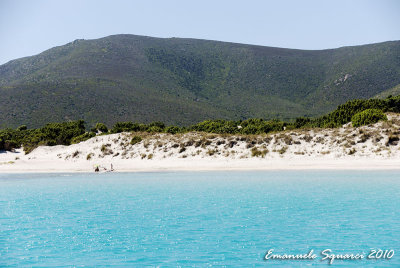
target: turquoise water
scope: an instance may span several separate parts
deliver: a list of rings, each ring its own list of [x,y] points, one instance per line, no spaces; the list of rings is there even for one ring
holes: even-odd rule
[[[328,266],[328,261],[321,261],[321,250],[331,249],[333,253],[360,253],[368,255],[371,249],[394,250],[394,256],[388,260],[335,260],[332,266],[400,267],[400,172],[298,171],[270,171],[266,172],[196,172],[97,174],[50,174],[0,175],[0,266],[126,266],[141,267],[146,266],[181,267],[230,266],[242,267],[261,266],[281,266],[285,267],[319,265]],[[278,254],[304,254],[312,250],[318,255],[315,260],[262,260],[269,249]]]

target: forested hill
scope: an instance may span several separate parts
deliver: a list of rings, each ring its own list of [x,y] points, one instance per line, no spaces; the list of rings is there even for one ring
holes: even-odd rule
[[[315,116],[327,113],[348,100],[359,98],[382,97],[400,90],[400,41],[334,49],[313,51],[267,47],[205,40],[170,38],[165,39],[131,35],[115,35],[95,40],[76,40],[63,46],[55,47],[35,56],[14,60],[0,66],[0,128],[18,126],[24,124],[30,127],[37,127],[49,122],[83,119],[90,125],[96,122],[103,122],[109,125],[123,121],[136,121],[141,122],[162,121],[168,124],[189,125],[203,120],[216,118],[236,120],[248,118],[287,119],[303,116]]]

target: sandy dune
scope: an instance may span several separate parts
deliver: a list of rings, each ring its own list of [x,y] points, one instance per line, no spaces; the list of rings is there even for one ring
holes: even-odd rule
[[[121,172],[136,171],[197,170],[261,170],[284,169],[400,169],[400,116],[395,114],[388,114],[389,121],[353,129],[350,123],[338,129],[289,130],[282,132],[266,135],[253,135],[249,136],[208,134],[202,133],[190,133],[174,135],[166,134],[132,133],[123,133],[107,135],[101,135],[81,143],[68,146],[39,147],[26,156],[22,149],[12,152],[0,152],[0,172],[4,173],[25,172],[94,172],[94,166],[99,165],[110,171],[111,163],[115,171]],[[140,136],[143,140],[132,145],[131,141],[133,136]]]

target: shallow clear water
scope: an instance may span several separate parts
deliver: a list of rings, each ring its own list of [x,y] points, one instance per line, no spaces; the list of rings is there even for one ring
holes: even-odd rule
[[[320,251],[330,249],[335,253],[369,254],[371,248],[387,250],[393,249],[396,254],[389,260],[335,260],[332,266],[400,266],[400,172],[390,171],[363,172],[335,171],[271,171],[267,172],[196,172],[97,174],[50,174],[0,175],[0,266],[147,266],[244,266],[294,266],[327,265],[328,261],[321,261]],[[262,260],[269,248],[278,254],[304,254],[313,249],[317,256],[316,260]]]

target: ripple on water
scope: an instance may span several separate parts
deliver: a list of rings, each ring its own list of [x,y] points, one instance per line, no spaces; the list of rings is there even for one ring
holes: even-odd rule
[[[371,248],[394,249],[397,254],[389,261],[335,261],[336,266],[399,266],[400,234],[400,191],[399,172],[391,171],[362,172],[348,171],[286,171],[258,172],[184,172],[105,174],[28,174],[0,175],[0,265],[23,266],[35,265],[52,266],[138,265],[185,266],[207,266],[217,265],[250,266],[267,265],[263,259],[267,250],[273,248],[276,253],[308,253],[312,248],[317,253],[329,247],[336,253],[368,253]],[[269,261],[271,265],[327,265],[318,257],[318,261]]]

